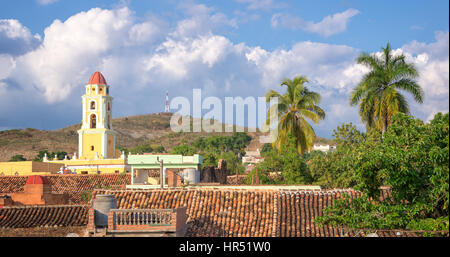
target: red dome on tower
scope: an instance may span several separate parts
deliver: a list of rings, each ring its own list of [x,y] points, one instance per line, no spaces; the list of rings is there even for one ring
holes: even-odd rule
[[[48,182],[47,178],[39,175],[31,175],[33,176],[29,176],[26,182],[27,186],[29,184],[48,184]]]
[[[96,84],[105,85],[107,84],[105,79],[103,75],[100,72],[96,71],[91,77],[88,83],[89,84]]]

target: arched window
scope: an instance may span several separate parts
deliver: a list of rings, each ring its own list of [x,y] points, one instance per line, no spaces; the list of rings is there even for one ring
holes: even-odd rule
[[[111,129],[111,119],[109,114],[108,117],[108,121],[107,125],[108,129]]]
[[[107,110],[110,111],[111,110],[111,106],[109,101],[107,104]]]
[[[91,151],[94,151],[94,146],[92,144],[91,149]]]
[[[90,108],[91,110],[95,110],[96,101],[95,103],[95,101],[91,101],[90,104]]]
[[[96,128],[96,115],[94,114],[93,113],[90,117],[90,128]]]

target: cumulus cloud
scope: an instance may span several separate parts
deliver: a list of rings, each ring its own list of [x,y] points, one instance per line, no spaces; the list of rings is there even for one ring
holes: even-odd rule
[[[348,106],[349,93],[367,71],[365,67],[355,64],[355,59],[361,51],[350,46],[310,42],[299,42],[288,48],[280,48],[270,51],[258,46],[249,46],[244,43],[237,44],[215,31],[219,27],[233,28],[232,19],[205,6],[192,6],[185,11],[187,16],[172,26],[162,26],[154,19],[139,21],[127,7],[109,10],[96,8],[74,15],[65,21],[55,20],[45,31],[44,38],[38,47],[20,56],[0,55],[0,127],[11,127],[59,128],[79,121],[81,108],[80,97],[91,74],[97,70],[102,71],[111,87],[111,94],[114,98],[114,117],[163,111],[165,91],[169,89],[169,97],[182,96],[192,98],[192,88],[203,88],[202,96],[216,96],[222,99],[226,96],[264,96],[268,89],[285,92],[279,85],[281,80],[303,74],[311,81],[307,85],[312,90],[319,92],[323,97],[321,105],[327,113],[326,120],[315,126],[319,135],[329,137],[336,126],[345,121],[362,126],[355,107]],[[413,110],[424,120],[438,110],[448,110],[448,99],[438,98],[448,90],[448,48],[448,32],[436,33],[436,41],[429,44],[414,41],[398,49],[416,63],[421,74],[420,82],[426,89],[426,103],[422,106],[411,105]]]
[[[301,74],[307,75],[311,83],[330,89],[339,90],[344,93],[348,91],[355,80],[359,78],[364,68],[354,66],[354,58],[359,51],[356,49],[343,45],[333,45],[306,41],[295,44],[290,50],[281,49],[268,52],[260,48],[253,48],[246,56],[257,65],[263,74],[263,79],[262,84],[265,88],[269,88],[277,84],[285,77],[291,78],[294,76]]]
[[[196,36],[200,36],[207,33],[223,28],[230,28],[228,27],[237,28],[238,26],[236,18],[230,19],[224,14],[219,12],[215,12],[214,8],[208,7],[202,4],[196,4],[189,2],[182,2],[178,8],[184,13],[189,16],[188,17],[177,22],[176,29],[169,34],[173,37],[182,38],[186,38]]]
[[[301,30],[309,32],[318,34],[326,37],[346,31],[347,25],[352,17],[358,14],[359,12],[358,10],[351,8],[343,12],[327,16],[319,22],[315,23],[311,21],[306,21],[299,17],[284,13],[278,13],[273,15],[271,21],[271,26],[275,28],[280,27],[284,27],[289,28],[293,30]]]
[[[417,114],[423,119],[428,120],[432,119],[437,112],[448,112],[449,108],[449,47],[449,31],[439,31],[435,33],[435,42],[427,44],[425,43],[414,41],[401,47],[409,62],[414,62],[419,71],[420,78],[419,76],[418,82],[424,90],[425,94],[425,100],[423,104],[419,106],[413,102],[412,107]]]
[[[29,87],[33,86],[39,93],[43,94],[48,102],[55,102],[64,100],[71,92],[92,70],[100,64],[103,57],[109,54],[112,49],[121,47],[132,23],[131,12],[126,8],[111,11],[95,8],[85,12],[78,13],[63,22],[56,20],[46,29],[44,39],[40,47],[16,59],[16,67],[9,78],[19,84]]]
[[[32,35],[28,28],[24,27],[18,20],[12,19],[0,19],[0,54],[20,55],[25,53],[36,48],[40,44],[41,38],[39,34]]]

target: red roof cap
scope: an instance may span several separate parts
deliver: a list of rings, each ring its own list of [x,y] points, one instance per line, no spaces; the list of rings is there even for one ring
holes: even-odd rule
[[[103,75],[100,72],[96,71],[91,77],[88,83],[89,84],[96,84],[105,85],[107,84],[105,79]]]
[[[27,178],[26,184],[48,184],[48,182],[47,178],[39,175],[32,175]]]

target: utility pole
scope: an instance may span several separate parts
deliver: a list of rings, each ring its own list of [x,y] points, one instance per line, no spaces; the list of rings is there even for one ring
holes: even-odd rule
[[[160,181],[161,189],[165,188],[164,187],[164,175],[163,162],[162,158],[160,161],[158,156],[158,160],[160,164]]]

